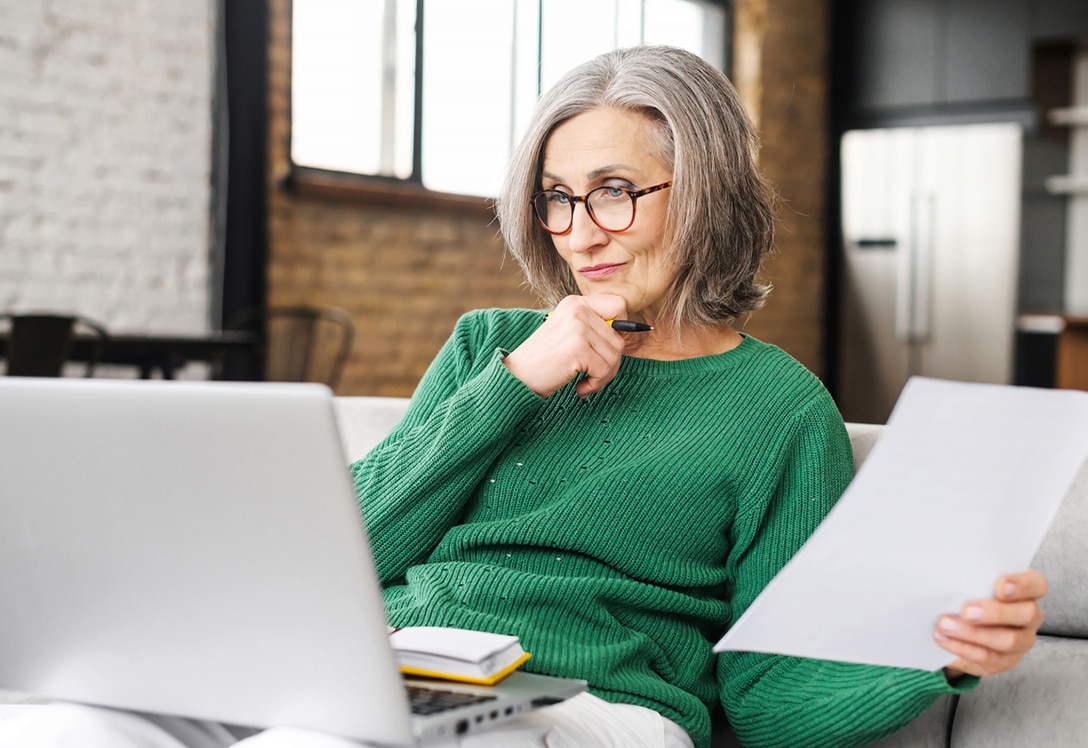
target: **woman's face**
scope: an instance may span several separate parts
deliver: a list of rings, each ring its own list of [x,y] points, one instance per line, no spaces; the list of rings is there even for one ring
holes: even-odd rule
[[[572,226],[565,234],[551,236],[556,249],[571,269],[581,294],[609,293],[623,297],[627,302],[628,316],[635,320],[653,322],[675,274],[664,261],[662,248],[670,190],[662,190],[638,197],[633,225],[621,232],[606,232],[590,219],[583,203],[576,204]],[[672,180],[671,170],[653,155],[655,123],[644,115],[610,108],[596,108],[578,115],[557,126],[545,145],[541,188],[582,196],[597,187],[615,186],[638,190]]]

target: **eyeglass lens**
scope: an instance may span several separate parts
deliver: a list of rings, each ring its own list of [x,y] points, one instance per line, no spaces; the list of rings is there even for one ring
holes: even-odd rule
[[[634,221],[635,197],[627,191],[620,188],[605,186],[590,191],[584,198],[587,210],[592,220],[601,228],[607,231],[617,232],[627,229]],[[576,199],[564,192],[553,190],[538,192],[534,197],[533,207],[538,217],[550,232],[558,234],[565,233],[572,225]]]

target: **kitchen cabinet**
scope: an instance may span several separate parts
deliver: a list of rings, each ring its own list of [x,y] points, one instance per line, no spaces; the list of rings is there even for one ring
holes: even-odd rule
[[[1056,386],[1060,388],[1088,390],[1088,316],[1066,315],[1064,319],[1064,325],[1058,339]]]
[[[1030,98],[1031,49],[1036,27],[1048,28],[1064,20],[1077,24],[1078,17],[1070,17],[1062,0],[1050,0],[1045,9],[1026,0],[847,0],[838,4],[836,22],[840,29],[839,51],[849,62],[846,74],[850,107],[863,111],[897,109],[926,110],[1021,101]],[[1064,33],[1076,33],[1074,28],[1067,27]]]

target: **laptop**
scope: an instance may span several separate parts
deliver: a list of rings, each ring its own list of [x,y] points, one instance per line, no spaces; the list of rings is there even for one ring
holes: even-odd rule
[[[251,727],[292,726],[388,745],[411,745],[478,730],[584,691],[585,682],[517,672],[490,688],[403,679],[394,664],[379,585],[340,442],[331,391],[323,385],[299,384],[0,378],[0,606],[0,689],[104,706],[185,716]],[[437,687],[483,695],[490,700],[421,717],[410,714],[406,685]]]

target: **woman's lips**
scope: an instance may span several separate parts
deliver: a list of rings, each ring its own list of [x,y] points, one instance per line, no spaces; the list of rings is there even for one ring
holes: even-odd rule
[[[600,280],[608,277],[623,266],[623,263],[607,263],[590,266],[586,266],[578,269],[578,272],[584,277],[590,280]]]

